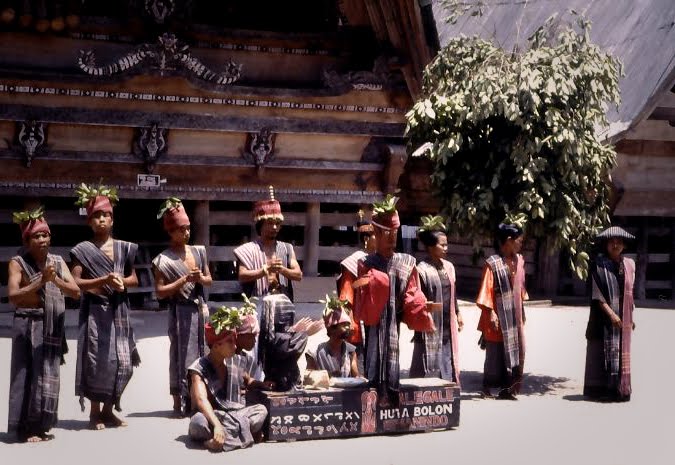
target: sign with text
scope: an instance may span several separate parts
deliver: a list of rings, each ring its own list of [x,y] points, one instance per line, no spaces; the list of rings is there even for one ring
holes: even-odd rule
[[[159,175],[143,174],[137,174],[137,183],[138,187],[153,188],[159,188],[162,184],[166,182],[166,180],[162,180]]]
[[[437,379],[402,379],[398,406],[385,405],[378,397],[376,390],[365,387],[316,391],[304,391],[293,393],[264,393],[265,404],[268,409],[269,430],[267,435],[268,441],[302,440],[447,429],[459,426],[459,388],[456,384]]]

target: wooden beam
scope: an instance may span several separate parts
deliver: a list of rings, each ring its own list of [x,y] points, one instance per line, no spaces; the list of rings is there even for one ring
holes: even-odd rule
[[[210,245],[210,219],[209,200],[199,200],[195,202],[193,213],[191,220],[192,228],[192,234],[194,238],[193,243],[206,246]]]
[[[644,217],[640,219],[640,226],[637,237],[637,256],[636,265],[635,288],[634,292],[637,299],[645,299],[646,295],[645,290],[646,290],[648,258],[648,219]]]
[[[309,276],[317,276],[318,272],[318,262],[320,257],[319,244],[319,233],[321,222],[320,204],[316,202],[312,202],[307,204],[306,216],[304,232],[304,248],[305,250],[303,266],[303,273]]]
[[[653,120],[665,120],[675,122],[675,107],[659,107],[657,106],[649,117],[648,119]]]
[[[399,183],[399,179],[404,170],[406,162],[408,157],[405,146],[401,145],[395,145],[387,144],[386,149],[388,153],[388,157],[385,172],[385,180],[384,193],[393,193],[398,189]]]
[[[53,108],[18,104],[0,105],[0,120],[19,121],[29,119],[35,119],[47,123],[67,123],[133,127],[146,127],[158,122],[162,128],[173,129],[181,129],[246,132],[252,128],[269,127],[272,132],[279,133],[344,134],[389,137],[403,137],[405,124],[337,120],[333,119],[324,120],[280,117],[252,117],[190,114],[170,112],[157,112],[102,109],[92,109],[76,107],[63,107]]]
[[[671,232],[670,237],[671,235],[670,259],[671,281],[671,300],[675,300],[675,217],[671,221]]]
[[[633,140],[625,139],[616,144],[616,151],[623,154],[634,155],[640,155],[663,156],[671,157],[675,156],[675,141],[649,140]]]
[[[269,162],[265,165],[265,169],[286,169],[332,171],[382,171],[385,165],[378,163],[349,162],[312,159],[279,158]],[[132,154],[82,151],[54,151],[34,158],[52,161],[70,161],[94,163],[118,163],[137,164],[142,161]],[[247,167],[254,168],[252,164],[242,158],[236,158],[223,156],[170,154],[162,157],[156,165],[178,165],[232,167]],[[0,149],[0,159],[23,160],[23,156],[7,149]]]

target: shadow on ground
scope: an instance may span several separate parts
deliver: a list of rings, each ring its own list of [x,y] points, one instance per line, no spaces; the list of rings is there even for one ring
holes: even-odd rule
[[[146,418],[161,418],[178,419],[173,416],[173,410],[159,410],[161,411],[139,412],[134,412],[127,415],[127,417]]]
[[[543,395],[552,393],[556,391],[569,389],[566,383],[570,382],[570,378],[560,377],[554,377],[543,375],[530,374],[526,372],[521,389],[520,395]],[[462,400],[473,400],[481,396],[472,394],[482,391],[483,373],[474,371],[461,371],[461,382],[463,395]]]
[[[69,431],[81,431],[89,429],[89,420],[79,420],[69,419],[67,420],[59,420],[56,428]]]
[[[175,441],[183,443],[187,449],[195,450],[204,449],[206,449],[200,444],[196,443],[196,442],[191,440],[188,435],[181,435],[177,437],[176,436]]]

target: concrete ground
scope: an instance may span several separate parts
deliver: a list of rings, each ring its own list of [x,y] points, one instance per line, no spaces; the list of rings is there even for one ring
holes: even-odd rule
[[[484,354],[477,346],[477,308],[462,305],[466,325],[460,337],[463,388],[460,427],[451,431],[361,438],[261,444],[246,450],[217,455],[197,448],[186,440],[187,420],[168,419],[171,402],[168,392],[168,343],[165,313],[133,312],[133,320],[143,364],[135,371],[122,403],[129,427],[95,432],[87,430],[88,414],[81,412],[74,390],[76,312],[68,313],[68,334],[70,349],[62,374],[59,426],[53,430],[56,440],[39,444],[15,444],[7,433],[0,433],[0,455],[3,463],[107,464],[134,463],[254,463],[331,464],[335,463],[404,464],[431,463],[512,464],[591,464],[598,465],[674,463],[673,441],[675,408],[670,389],[675,383],[673,356],[675,352],[675,310],[638,308],[635,318],[637,325],[633,341],[633,399],[624,405],[587,402],[581,396],[584,369],[585,343],[584,334],[588,311],[585,307],[544,306],[528,308],[526,379],[523,394],[517,402],[478,399]],[[0,429],[6,431],[10,362],[9,315],[0,315]],[[406,330],[401,337],[401,367],[408,367],[412,351],[411,334]],[[318,316],[319,308],[315,305],[302,305],[299,312]],[[326,337],[320,333],[309,342],[315,345]]]

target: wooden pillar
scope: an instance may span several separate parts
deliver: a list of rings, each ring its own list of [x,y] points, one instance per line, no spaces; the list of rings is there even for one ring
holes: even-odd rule
[[[191,229],[192,243],[195,244],[209,246],[210,244],[210,208],[208,200],[199,200],[195,202],[193,217],[191,220]]]
[[[646,299],[646,285],[647,267],[649,259],[648,252],[648,220],[645,216],[639,219],[640,222],[637,237],[636,275],[635,280],[635,299]]]
[[[537,290],[542,296],[549,297],[555,297],[558,292],[558,287],[560,271],[560,251],[552,247],[552,241],[549,237],[539,243],[537,270]]]
[[[670,252],[671,274],[671,300],[675,301],[675,217],[671,221],[671,243]]]
[[[303,273],[306,276],[317,276],[318,272],[319,250],[320,211],[320,203],[316,202],[307,203],[305,227]]]

